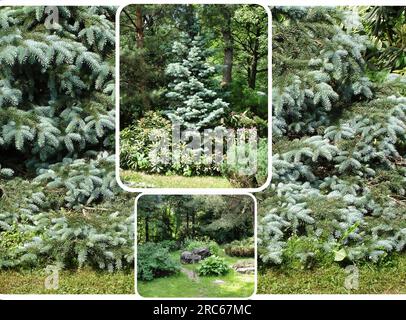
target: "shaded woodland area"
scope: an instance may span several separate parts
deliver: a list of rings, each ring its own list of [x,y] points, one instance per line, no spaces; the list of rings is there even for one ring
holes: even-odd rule
[[[254,210],[254,206],[253,199],[248,196],[218,196],[214,195],[206,196],[178,195],[144,195],[138,201],[137,212],[138,226],[137,233],[138,243],[151,242],[158,242],[166,240],[173,240],[181,243],[190,238],[208,237],[220,244],[253,236]]]
[[[178,53],[172,51],[174,42],[179,41],[184,33],[192,40],[198,33],[205,41],[203,50],[208,50],[208,59],[211,65],[216,66],[216,74],[211,78],[212,85],[223,99],[230,104],[230,111],[236,115],[249,109],[248,117],[258,116],[267,119],[267,99],[257,92],[267,95],[267,74],[268,70],[267,55],[267,13],[261,6],[217,5],[132,5],[123,9],[120,19],[120,60],[121,68],[120,79],[121,93],[120,116],[122,129],[152,110],[157,111],[165,110],[168,106],[168,100],[165,96],[170,79],[165,71],[166,67],[177,58]]]

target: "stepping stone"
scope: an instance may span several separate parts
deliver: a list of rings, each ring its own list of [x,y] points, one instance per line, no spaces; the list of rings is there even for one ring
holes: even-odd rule
[[[249,260],[247,261],[239,261],[232,266],[235,271],[241,274],[251,274],[255,273],[255,261],[253,260]]]
[[[190,280],[197,282],[199,282],[200,279],[199,278],[196,272],[195,272],[191,270],[185,269],[187,268],[183,268],[182,267],[181,272],[185,273]]]
[[[235,271],[242,274],[251,274],[255,273],[255,267],[244,267],[242,268],[236,268]]]
[[[216,284],[221,285],[225,283],[225,281],[221,280],[217,279],[219,280],[214,280],[213,283]]]

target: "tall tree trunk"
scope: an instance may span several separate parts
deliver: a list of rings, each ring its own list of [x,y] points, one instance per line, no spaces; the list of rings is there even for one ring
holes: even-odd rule
[[[186,232],[188,238],[190,234],[189,231],[189,213],[187,213],[186,216]]]
[[[140,5],[139,4],[136,8],[136,18],[135,22],[136,26],[136,45],[138,49],[142,49],[144,46],[144,29],[143,24],[142,9]]]
[[[192,217],[192,236],[195,237],[195,212],[193,212]]]
[[[142,6],[137,4],[135,13],[136,37],[136,45],[137,49],[144,49],[144,41],[145,37],[144,32],[144,24],[142,12]],[[141,96],[142,102],[142,108],[144,112],[150,110],[150,101],[146,92],[147,85],[144,77],[142,75],[139,80],[139,88]],[[144,52],[140,52],[140,68],[145,67],[145,61],[143,56]]]
[[[233,39],[231,29],[231,16],[227,16],[227,22],[226,27],[222,30],[222,34],[224,43],[224,65],[222,85],[227,86],[231,83],[232,79],[233,56],[234,54],[233,48],[234,44],[233,43]]]
[[[145,238],[146,242],[149,242],[149,219],[147,216],[145,219]]]
[[[251,62],[250,69],[249,67],[248,81],[248,85],[251,89],[255,89],[256,85],[257,69],[258,62],[258,58],[255,56],[253,56]]]
[[[256,85],[257,72],[258,68],[259,52],[259,32],[258,30],[257,35],[257,36],[255,40],[251,62],[249,69],[248,78],[248,85],[251,89],[255,89]]]

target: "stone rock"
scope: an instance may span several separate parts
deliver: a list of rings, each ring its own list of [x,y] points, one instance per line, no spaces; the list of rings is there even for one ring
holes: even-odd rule
[[[248,267],[244,268],[238,268],[234,270],[237,272],[243,274],[251,274],[255,273],[255,267]]]
[[[213,283],[216,284],[221,285],[225,283],[225,281],[221,280],[217,279],[219,280],[214,280]]]
[[[200,255],[192,254],[194,253],[187,251],[185,251],[181,253],[181,255],[180,259],[182,263],[187,264],[197,263],[198,262],[202,259]]]
[[[197,248],[193,250],[191,251],[193,252],[186,251],[182,252],[180,259],[182,263],[188,264],[195,263],[196,263],[212,255],[208,248]]]
[[[232,267],[236,272],[243,274],[251,274],[255,273],[255,261],[253,260],[250,260],[246,261],[239,261],[235,263]]]
[[[211,254],[211,253],[209,249],[207,248],[199,248],[195,249],[191,252],[194,254],[201,256],[201,260],[202,260],[212,255]]]

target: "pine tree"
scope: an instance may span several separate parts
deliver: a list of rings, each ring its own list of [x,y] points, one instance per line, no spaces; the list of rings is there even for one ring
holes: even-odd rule
[[[111,270],[132,265],[133,229],[130,206],[124,206],[121,202],[127,202],[126,197],[120,194],[114,175],[114,91],[115,7],[58,7],[58,23],[50,27],[45,24],[48,14],[45,7],[1,7],[0,15],[0,191],[0,267],[34,266],[39,267],[46,263],[58,262],[64,265],[79,267],[90,265]],[[8,237],[19,240],[10,244]]]
[[[179,123],[182,127],[190,129],[196,129],[214,127],[219,121],[229,105],[218,97],[216,92],[212,88],[211,82],[216,69],[207,62],[209,52],[206,46],[206,40],[204,35],[200,30],[194,11],[190,12],[190,21],[187,26],[189,32],[183,32],[179,41],[173,43],[172,52],[176,58],[174,62],[170,63],[166,69],[166,73],[169,78],[173,80],[169,85],[168,91],[166,95],[170,102],[170,108],[166,113],[170,120],[175,123]]]
[[[337,262],[345,259],[352,261],[367,260],[378,262],[392,252],[403,252],[405,248],[406,213],[405,200],[406,181],[405,156],[406,127],[404,85],[396,81],[388,80],[382,85],[373,84],[365,74],[365,63],[363,56],[368,43],[366,37],[354,32],[354,28],[362,31],[359,18],[338,8],[326,8],[278,7],[273,9],[273,135],[274,139],[272,181],[271,187],[260,196],[259,243],[261,261],[270,264],[290,263],[295,259],[305,266],[322,254]]]

